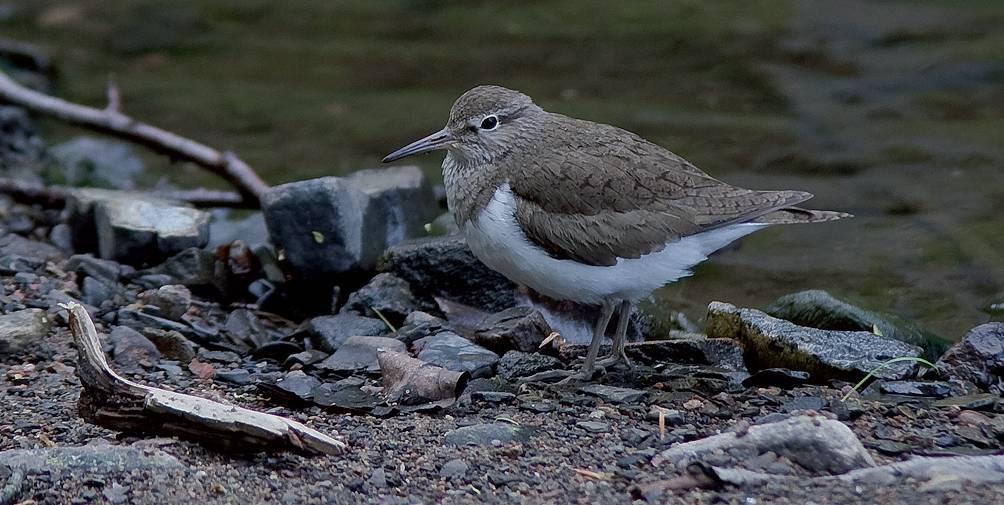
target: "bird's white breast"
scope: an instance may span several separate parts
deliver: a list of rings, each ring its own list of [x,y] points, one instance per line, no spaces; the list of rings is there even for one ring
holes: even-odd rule
[[[592,266],[565,259],[556,259],[528,239],[516,220],[514,197],[507,182],[496,190],[490,202],[481,212],[476,220],[467,221],[462,228],[467,241],[475,255],[487,265],[517,283],[525,285],[551,298],[586,303],[598,303],[604,300],[639,300],[664,285],[690,275],[690,269],[707,258],[710,254],[737,239],[767,226],[759,223],[742,223],[692,235],[667,244],[663,250],[634,259],[619,259],[614,266]]]

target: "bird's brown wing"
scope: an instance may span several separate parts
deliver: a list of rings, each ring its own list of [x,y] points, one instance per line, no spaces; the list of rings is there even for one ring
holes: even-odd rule
[[[529,239],[557,258],[570,259],[592,265],[614,265],[619,258],[636,258],[662,249],[668,243],[689,235],[748,220],[811,198],[812,194],[793,191],[754,191],[728,185],[709,176],[676,155],[631,133],[609,126],[561,117],[555,136],[543,140],[536,148],[526,150],[510,164],[509,182],[516,204],[516,217]]]

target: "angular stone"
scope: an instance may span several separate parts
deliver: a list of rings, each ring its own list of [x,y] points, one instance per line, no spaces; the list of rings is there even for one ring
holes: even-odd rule
[[[497,372],[499,376],[508,381],[513,381],[519,378],[530,376],[537,373],[551,370],[563,368],[562,362],[554,357],[537,353],[529,353],[518,351],[509,351],[502,356],[497,365]]]
[[[335,176],[294,182],[273,187],[262,197],[262,211],[272,240],[283,252],[290,265],[300,275],[306,277],[313,275],[327,276],[350,271],[371,269],[384,246],[385,233],[379,210],[370,204],[369,196],[344,179]]]
[[[376,336],[351,336],[345,340],[335,353],[317,365],[318,368],[337,372],[350,372],[357,371],[378,372],[380,368],[377,358],[377,349],[398,352],[406,352],[405,344],[393,338]]]
[[[124,326],[118,326],[113,328],[108,337],[113,347],[112,353],[114,357],[114,361],[121,369],[131,371],[139,370],[142,365],[150,366],[156,363],[160,358],[160,353],[157,348],[150,340],[134,329]]]
[[[805,327],[772,317],[753,309],[742,309],[726,303],[713,302],[709,306],[707,330],[709,337],[732,338],[742,343],[748,362],[755,368],[787,368],[809,372],[815,382],[833,379],[855,382],[874,370],[876,377],[895,380],[905,378],[915,372],[917,364],[913,362],[901,362],[878,368],[891,359],[899,357],[918,357],[922,351],[918,347],[868,332],[823,330]]]
[[[391,167],[359,170],[346,177],[347,182],[368,196],[373,209],[381,218],[384,229],[384,245],[389,246],[400,243],[406,239],[424,235],[424,225],[434,219],[439,211],[432,188],[419,166],[393,166]]]
[[[352,336],[380,336],[386,334],[389,330],[385,323],[379,319],[361,316],[354,314],[339,314],[331,316],[321,316],[310,319],[304,326],[302,330],[306,333],[306,337],[312,348],[319,349],[329,353],[335,352],[344,342],[348,338]]]
[[[363,287],[349,296],[344,307],[340,310],[340,314],[355,313],[369,317],[377,317],[381,315],[394,325],[400,325],[409,314],[421,308],[410,287],[406,281],[391,274],[382,273],[375,276]]]
[[[952,392],[951,386],[945,382],[900,381],[882,381],[878,383],[878,390],[884,394],[927,397],[942,398],[949,396]]]
[[[31,271],[44,266],[46,262],[60,260],[64,254],[57,248],[46,243],[28,239],[12,233],[0,235],[0,272],[11,273]]]
[[[540,312],[528,307],[514,307],[488,316],[474,333],[474,342],[499,354],[503,354],[513,350],[527,352],[537,351],[542,341],[551,333],[551,328]]]
[[[58,478],[69,475],[73,476],[86,475],[121,475],[122,471],[151,472],[182,468],[185,466],[173,456],[153,447],[144,447],[124,446],[98,443],[75,447],[57,447],[41,449],[14,449],[0,452],[0,460],[9,468],[16,469],[30,475],[43,473]]]
[[[122,274],[123,266],[114,261],[97,258],[90,254],[78,254],[70,257],[64,265],[64,270],[76,272],[79,275],[86,275],[102,281],[108,284],[114,284],[118,283]]]
[[[766,308],[765,312],[774,317],[788,321],[798,325],[827,330],[860,331],[872,332],[876,329],[883,336],[919,346],[924,349],[926,358],[933,360],[942,354],[949,345],[945,340],[889,315],[885,315],[864,309],[834,297],[828,292],[821,290],[807,290],[786,295],[779,298]]]
[[[140,332],[149,340],[153,343],[164,358],[176,360],[182,363],[189,363],[196,355],[193,344],[179,332],[163,330],[154,328],[143,328]]]
[[[428,303],[432,303],[434,297],[440,297],[492,313],[512,307],[516,304],[516,285],[478,260],[460,236],[430,238],[406,242],[387,249],[379,261],[378,270],[392,273],[408,282],[416,290],[415,294]]]
[[[620,387],[609,386],[601,384],[590,384],[580,388],[581,392],[600,398],[605,402],[618,404],[625,403],[636,403],[642,401],[647,395],[646,391]]]
[[[970,330],[961,341],[954,345],[940,358],[936,364],[941,373],[950,378],[970,383],[981,389],[987,389],[997,393],[1004,393],[1004,322],[991,322],[976,327]]]
[[[489,350],[484,348],[457,334],[449,331],[444,331],[434,335],[415,342],[415,347],[419,349],[417,356],[419,360],[451,370],[465,372],[469,372],[472,378],[492,376],[494,366],[499,360],[499,356]]]
[[[142,276],[158,276],[163,280],[157,287],[168,284],[179,284],[189,287],[200,287],[212,285],[215,281],[216,257],[212,252],[197,248],[189,248],[169,258],[159,265],[147,269],[136,273]]]
[[[116,291],[117,286],[111,286],[101,281],[89,276],[83,278],[81,289],[82,301],[86,304],[96,307],[100,307],[103,302],[112,298]]]
[[[746,387],[765,387],[774,386],[786,388],[790,388],[800,386],[809,382],[810,376],[807,372],[787,369],[785,368],[767,368],[756,372],[742,382],[742,385]]]
[[[526,428],[508,423],[487,423],[468,426],[449,431],[444,436],[445,445],[464,446],[483,446],[490,445],[496,440],[502,443],[519,442],[524,442],[530,439],[531,433]]]
[[[42,339],[46,338],[50,325],[50,321],[45,311],[40,309],[26,309],[8,314],[0,315],[0,355],[19,353],[37,347]]]
[[[148,303],[157,306],[162,316],[168,319],[179,321],[184,314],[188,311],[192,303],[192,294],[190,290],[183,285],[167,285],[159,288],[150,296]]]
[[[590,433],[605,433],[610,431],[610,427],[607,423],[596,421],[581,421],[576,423],[576,426]]]

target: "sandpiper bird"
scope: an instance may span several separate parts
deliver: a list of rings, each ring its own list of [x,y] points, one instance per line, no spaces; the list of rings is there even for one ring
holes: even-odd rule
[[[739,238],[773,224],[831,221],[850,215],[838,212],[810,210],[792,207],[812,197],[810,193],[798,191],[755,191],[732,186],[713,178],[670,151],[623,129],[547,112],[522,93],[499,86],[478,86],[466,92],[455,101],[445,127],[386,156],[384,163],[437,149],[446,149],[443,171],[448,205],[474,254],[489,267],[547,297],[601,306],[580,376],[591,379],[595,364],[612,365],[626,359],[624,348],[628,322],[635,303],[662,286],[691,274],[691,269],[717,250]],[[595,362],[614,310],[620,310],[610,356]]]

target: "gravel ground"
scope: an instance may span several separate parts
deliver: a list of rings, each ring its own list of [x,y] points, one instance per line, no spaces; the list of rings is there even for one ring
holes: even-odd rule
[[[76,359],[66,329],[58,329],[36,354],[51,355],[28,367],[9,360],[0,367],[4,380],[0,385],[4,408],[0,412],[0,450],[107,444],[138,447],[147,456],[162,451],[178,459],[180,466],[144,468],[127,465],[107,471],[53,471],[26,475],[16,499],[28,503],[138,503],[181,504],[194,500],[211,503],[621,503],[643,498],[638,487],[680,474],[671,464],[656,467],[650,462],[658,452],[675,444],[797,413],[803,407],[820,407],[820,415],[852,417],[846,421],[878,463],[905,459],[911,454],[977,454],[999,452],[1001,443],[966,431],[965,420],[974,415],[957,407],[930,408],[916,401],[902,403],[852,402],[850,414],[830,406],[839,392],[826,387],[751,388],[735,393],[701,391],[701,387],[674,389],[672,384],[651,384],[647,400],[613,406],[576,390],[545,386],[524,386],[505,404],[466,400],[439,415],[411,414],[388,418],[327,413],[320,409],[279,406],[252,385],[239,386],[216,382],[200,382],[187,372],[165,380],[162,373],[133,375],[141,382],[223,400],[297,419],[348,442],[349,452],[341,456],[308,457],[292,454],[239,454],[209,449],[183,440],[122,435],[84,423],[75,413],[80,386],[72,367]],[[994,503],[1004,491],[1004,486],[921,486],[908,479],[890,485],[821,483],[807,479],[804,486],[745,489],[692,489],[656,498],[665,503]],[[490,441],[482,445],[459,447],[443,442],[446,434],[455,428],[485,423],[517,426],[529,437],[505,443]],[[660,440],[657,421],[649,413],[653,404],[679,412],[668,415],[665,438]],[[754,469],[786,460],[732,462]],[[608,376],[607,383],[629,382],[631,378]],[[730,462],[723,453],[716,463]]]

